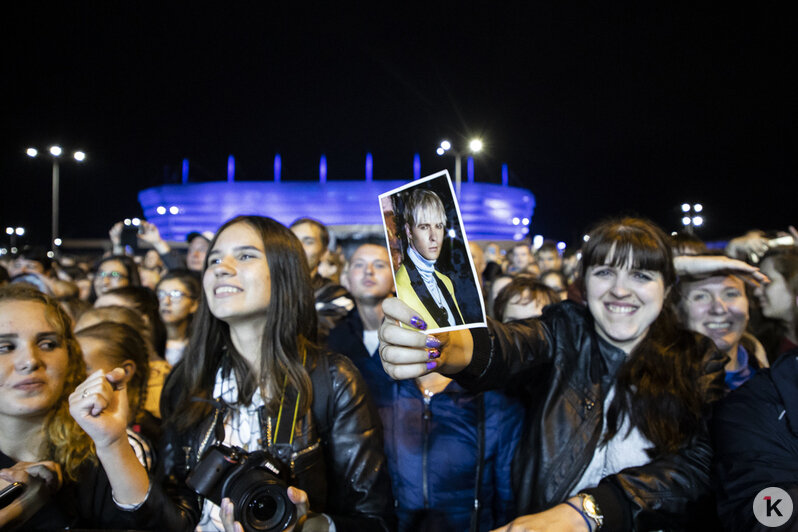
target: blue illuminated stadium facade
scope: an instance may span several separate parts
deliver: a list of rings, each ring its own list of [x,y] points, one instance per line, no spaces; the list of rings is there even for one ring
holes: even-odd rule
[[[256,214],[269,216],[286,225],[303,215],[316,218],[337,232],[350,235],[355,234],[381,233],[382,220],[378,202],[378,195],[402,185],[407,181],[322,181],[318,182],[252,181],[229,181],[192,183],[154,187],[139,192],[139,199],[145,218],[156,225],[165,239],[181,242],[190,231],[214,231],[227,219],[240,214]],[[528,235],[535,204],[534,195],[526,189],[493,184],[468,182],[461,185],[460,208],[468,238],[474,240],[520,240]]]

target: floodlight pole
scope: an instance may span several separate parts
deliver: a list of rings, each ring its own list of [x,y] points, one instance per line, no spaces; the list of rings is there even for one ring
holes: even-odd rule
[[[459,200],[461,193],[461,176],[462,158],[460,153],[453,150],[455,157],[455,185],[456,195]]]
[[[53,156],[52,169],[52,214],[51,247],[54,252],[56,247],[55,243],[59,233],[59,197],[60,175],[60,169],[58,159],[57,157]]]

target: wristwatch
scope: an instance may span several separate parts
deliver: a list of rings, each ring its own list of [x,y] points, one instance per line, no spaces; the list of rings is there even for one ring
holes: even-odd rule
[[[582,503],[582,511],[597,524],[597,530],[600,529],[603,524],[604,517],[601,512],[597,504],[595,499],[592,495],[584,493],[579,493],[578,496],[581,497]]]

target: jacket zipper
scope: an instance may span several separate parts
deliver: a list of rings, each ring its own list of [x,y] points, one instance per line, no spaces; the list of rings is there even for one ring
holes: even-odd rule
[[[291,453],[291,460],[290,467],[292,471],[295,469],[295,463],[296,459],[303,455],[313,451],[320,447],[320,440],[310,446],[295,452]]]
[[[428,464],[429,438],[431,415],[430,405],[432,397],[431,393],[425,391],[423,400],[424,404],[423,419],[423,441],[422,464],[422,487],[424,508],[429,509]]]

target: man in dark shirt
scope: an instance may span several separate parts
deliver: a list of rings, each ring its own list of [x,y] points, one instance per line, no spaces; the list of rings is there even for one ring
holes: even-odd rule
[[[378,336],[378,329],[383,320],[382,302],[393,293],[393,284],[390,257],[386,247],[367,243],[358,247],[351,257],[346,274],[350,292],[354,298],[356,306],[347,315],[329,334],[328,347],[349,357],[362,373],[374,397],[381,390],[391,389],[379,384],[391,380],[383,370],[380,358],[376,355],[379,343]]]

